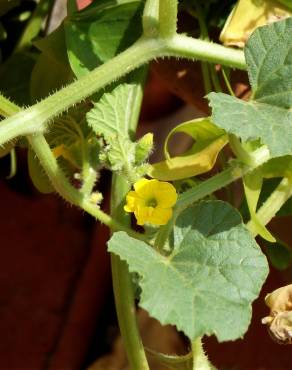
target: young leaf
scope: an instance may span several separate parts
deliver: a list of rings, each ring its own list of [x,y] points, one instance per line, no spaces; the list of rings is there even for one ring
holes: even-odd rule
[[[137,106],[136,100],[141,94],[141,85],[137,83],[123,83],[116,87],[110,92],[103,94],[99,101],[94,106],[94,108],[89,111],[86,116],[89,125],[97,135],[102,135],[108,145],[106,153],[109,163],[112,169],[118,171],[124,170],[128,173],[135,164],[136,144],[129,139],[131,134],[130,129],[133,116],[133,107]]]
[[[236,135],[244,141],[260,138],[263,144],[267,145],[273,158],[292,153],[292,92],[291,88],[292,74],[292,17],[288,19],[259,28],[250,37],[245,48],[245,53],[253,95],[253,99],[247,102],[228,95],[212,93],[208,95],[212,111],[212,120],[215,124]]]
[[[228,204],[220,201],[205,201],[185,210],[178,218],[173,231],[173,249],[169,256],[161,255],[145,243],[132,238],[123,232],[115,233],[109,242],[109,251],[118,255],[129,264],[130,272],[136,272],[141,276],[140,285],[142,290],[140,305],[163,324],[174,324],[192,340],[203,335],[216,335],[219,341],[233,340],[243,336],[249,324],[251,316],[251,302],[257,297],[268,272],[267,260],[244,225],[238,212]]]
[[[134,83],[123,83],[114,88],[113,90],[104,94],[91,110],[87,114],[87,118],[89,125],[93,129],[96,134],[104,136],[106,139],[112,137],[120,136],[125,137],[129,136],[131,117],[131,110],[136,98],[137,93],[140,89],[140,87]]]
[[[209,118],[199,118],[179,125],[171,131],[166,140],[165,145],[165,154],[167,158],[166,160],[152,165],[149,170],[148,175],[161,180],[175,180],[182,179],[198,175],[210,171],[214,165],[218,154],[227,143],[228,140],[224,130],[218,128],[211,122]],[[171,136],[178,132],[182,132],[192,137],[195,141],[191,148],[181,156],[170,158],[167,148]]]

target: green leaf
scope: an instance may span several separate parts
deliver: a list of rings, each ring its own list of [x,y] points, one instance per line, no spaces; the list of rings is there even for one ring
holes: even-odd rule
[[[32,149],[29,146],[28,153],[28,168],[30,177],[33,183],[37,190],[41,192],[46,194],[54,192],[54,189],[49,179],[45,173],[38,159]]]
[[[136,41],[142,32],[141,17],[144,3],[140,0],[135,1],[129,1],[119,4],[115,1],[94,2],[90,8],[77,13],[64,22],[69,61],[72,69],[77,77],[80,77],[96,67],[110,59],[120,52],[128,47]]]
[[[166,160],[152,165],[149,170],[148,175],[155,178],[168,181],[182,179],[198,175],[210,171],[214,165],[218,154],[228,141],[226,133],[214,125],[209,118],[201,118],[183,123],[174,128],[170,133],[166,139],[165,146],[165,152]],[[196,141],[188,151],[179,156],[171,158],[167,149],[169,141],[174,134],[182,132],[190,136]]]
[[[239,213],[228,204],[220,201],[205,201],[185,210],[178,218],[173,231],[173,249],[169,256],[162,255],[143,242],[132,238],[123,232],[115,233],[109,242],[109,251],[118,255],[129,264],[129,271],[138,273],[141,277],[140,284],[142,290],[140,305],[163,324],[174,324],[192,340],[203,335],[210,335],[215,334],[219,341],[233,340],[243,336],[249,324],[251,317],[251,303],[257,297],[268,272],[268,267],[266,259],[243,223]]]
[[[250,81],[252,88],[252,100],[247,102],[231,96],[220,93],[210,93],[208,97],[212,111],[212,120],[215,124],[236,135],[244,141],[260,138],[262,143],[267,145],[272,157],[284,156],[292,153],[292,91],[291,87],[292,75],[292,17],[257,29],[249,39],[245,48],[245,53]]]

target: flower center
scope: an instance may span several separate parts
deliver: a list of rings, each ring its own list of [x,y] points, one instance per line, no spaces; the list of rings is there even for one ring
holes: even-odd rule
[[[155,208],[156,207],[158,203],[156,199],[155,198],[151,198],[149,199],[145,202],[145,206],[147,207],[151,207]]]

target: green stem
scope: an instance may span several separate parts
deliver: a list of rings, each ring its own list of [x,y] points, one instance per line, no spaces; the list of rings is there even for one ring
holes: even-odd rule
[[[200,38],[203,40],[209,41],[209,39],[208,30],[204,19],[203,12],[199,3],[197,1],[195,4],[196,10],[196,14],[190,6],[189,11],[189,12],[192,16],[196,17],[199,23],[200,31]],[[209,68],[208,63],[204,62],[201,62],[201,67],[205,93],[207,94],[212,91],[212,87]]]
[[[252,169],[246,167],[241,164],[230,167],[216,175],[212,177],[193,188],[181,194],[178,199],[175,209],[174,213],[177,214],[181,213],[183,210],[195,202],[205,197],[228,185],[236,180],[240,178],[246,173]]]
[[[18,106],[5,97],[0,93],[0,115],[5,116],[3,117],[8,117],[16,113],[21,111],[21,107]]]
[[[145,5],[142,19],[143,29],[143,35],[146,37],[157,37],[159,34],[159,2],[156,0],[147,0]]]
[[[226,71],[224,67],[222,67],[222,73],[227,89],[230,95],[235,97],[235,94],[231,86],[231,84],[228,77],[227,78],[227,74]]]
[[[45,99],[39,103],[26,109],[19,113],[2,121],[0,125],[0,145],[20,135],[28,135],[36,133],[43,133],[52,119],[73,105],[91,95],[111,82],[117,79],[141,65],[151,60],[161,56],[175,56],[200,59],[206,61],[220,63],[239,68],[245,68],[244,56],[242,52],[237,50],[227,48],[220,45],[194,39],[184,36],[177,35],[169,39],[141,39],[125,51],[68,86]]]
[[[173,36],[176,34],[177,26],[178,1],[176,0],[160,0],[159,3],[159,32],[161,37],[164,38],[168,38]]]
[[[15,175],[17,171],[17,161],[15,148],[12,148],[9,154],[10,154],[10,172],[6,179],[10,179],[15,176]]]
[[[174,209],[173,216],[171,220],[165,226],[161,227],[155,241],[154,245],[158,250],[162,250],[162,249],[165,244],[172,229],[176,219],[181,212],[186,208],[195,202],[220,189],[228,185],[237,179],[243,176],[244,172],[241,165],[237,168],[235,167],[231,167],[225,170],[205,181],[193,188],[179,195],[178,200]]]
[[[139,333],[136,317],[136,312],[132,281],[128,269],[127,264],[116,255],[112,254],[111,259],[113,287],[115,299],[117,315],[122,338],[128,358],[131,370],[149,370],[149,368],[144,349]],[[111,211],[112,216],[117,219],[128,227],[130,227],[130,218],[124,211],[122,207],[126,195],[130,189],[128,184],[124,179],[117,175],[113,175],[112,188]]]
[[[268,198],[264,204],[261,207],[256,214],[257,218],[260,222],[260,223],[264,225],[268,224],[271,220],[285,203],[292,195],[292,178],[283,178],[281,182]],[[258,229],[255,223],[251,220],[247,223],[247,227],[250,231],[255,238],[258,233],[257,231]]]
[[[127,264],[116,255],[112,254],[111,257],[112,273],[113,287],[115,298],[115,302],[121,336],[123,341],[131,369],[134,370],[149,370],[148,362],[145,353],[143,344],[140,336],[136,318],[135,300],[132,279]],[[130,190],[131,186],[124,178],[113,173],[111,197],[111,214],[114,218],[127,227],[130,227],[131,221],[130,216],[124,211],[123,207],[125,203],[125,197]],[[135,76],[136,86],[137,86],[135,100],[132,104],[130,120],[127,124],[129,128],[129,135],[133,137],[136,131],[143,95],[143,89],[148,69],[142,67]]]
[[[162,249],[166,242],[176,219],[182,211],[195,202],[211,194],[235,181],[262,164],[269,159],[269,153],[264,146],[251,154],[252,161],[255,166],[248,166],[235,160],[230,167],[187,191],[178,196],[178,200],[174,208],[173,217],[165,226],[161,227],[157,236],[154,244],[157,249],[162,250]]]
[[[15,51],[15,52],[19,52],[20,51],[27,47],[31,46],[31,42],[39,33],[41,29],[44,17],[48,14],[50,8],[53,4],[54,0],[40,0],[35,9],[23,33],[16,46]]]
[[[199,338],[192,342],[193,363],[193,370],[215,370],[215,369],[210,363],[205,353],[204,352],[200,336]]]
[[[171,56],[181,57],[200,60],[205,61],[216,64],[220,64],[243,70],[246,70],[246,65],[244,55],[242,51],[237,49],[229,48],[223,46],[218,44],[202,40],[192,38],[187,36],[181,35],[176,35],[170,39],[166,40],[167,46],[167,51],[166,55]]]
[[[114,230],[127,232],[132,237],[142,240],[146,240],[146,238],[141,234],[134,231],[111,217],[105,213],[95,204],[90,201],[90,197],[85,196],[71,185],[70,183],[59,166],[57,161],[52,152],[46,140],[42,134],[37,134],[28,136],[29,143],[36,154],[40,162],[51,182],[55,190],[67,201],[81,208],[98,220]]]

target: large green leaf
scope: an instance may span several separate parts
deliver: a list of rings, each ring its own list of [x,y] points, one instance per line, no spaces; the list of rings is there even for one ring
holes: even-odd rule
[[[144,242],[133,239],[123,232],[115,233],[109,242],[109,251],[118,255],[129,264],[129,271],[138,273],[141,277],[140,284],[142,290],[140,305],[163,324],[172,324],[185,333],[190,339],[194,339],[205,334],[210,335],[215,334],[219,341],[233,340],[243,336],[249,324],[251,316],[251,302],[257,297],[268,272],[267,260],[244,225],[239,213],[228,204],[220,201],[203,201],[184,211],[178,218],[175,225],[172,238],[173,248],[169,256],[161,255]]]
[[[142,32],[141,17],[143,5],[141,0],[130,1],[124,1],[120,4],[115,1],[110,1],[94,2],[90,8],[72,15],[64,22],[69,59],[73,72],[79,77],[110,59],[136,41]]]
[[[245,48],[245,53],[250,82],[252,87],[252,99],[248,102],[220,93],[210,93],[208,97],[212,110],[212,120],[215,124],[236,135],[244,141],[260,138],[263,144],[267,145],[273,158],[292,153],[292,91],[291,87],[292,79],[292,17],[288,19],[258,28],[249,39]]]
[[[161,180],[175,180],[182,179],[198,175],[210,171],[214,165],[218,154],[228,141],[225,131],[217,127],[211,122],[209,118],[201,118],[183,123],[174,128],[167,137],[165,144],[165,152],[166,160],[152,165],[148,174],[151,176]],[[188,135],[195,140],[195,142],[190,149],[180,156],[173,157],[171,158],[168,151],[168,142],[173,135],[178,132],[182,132]]]

